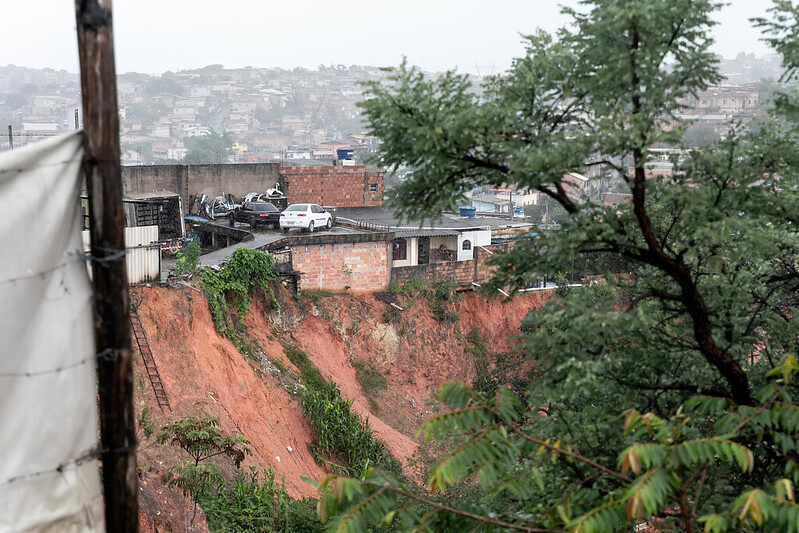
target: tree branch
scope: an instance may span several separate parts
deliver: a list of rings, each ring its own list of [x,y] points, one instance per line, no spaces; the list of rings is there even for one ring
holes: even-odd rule
[[[395,485],[391,485],[387,488],[398,494],[423,504],[429,505],[440,511],[444,511],[480,522],[500,527],[528,533],[570,533],[564,530],[560,530],[541,528],[536,528],[514,524],[500,520],[468,512],[468,511],[445,505],[401,489]],[[382,485],[380,487],[387,487]]]

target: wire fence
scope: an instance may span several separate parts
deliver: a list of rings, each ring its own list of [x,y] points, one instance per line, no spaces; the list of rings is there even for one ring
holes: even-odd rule
[[[19,482],[33,479],[56,473],[63,473],[68,467],[73,466],[77,467],[88,461],[99,459],[103,453],[102,448],[98,442],[93,446],[75,458],[66,460],[52,468],[24,474],[20,474],[0,481],[0,486],[3,486]]]
[[[31,273],[18,268],[14,275],[0,279],[0,289],[19,284],[24,284],[34,280],[52,280],[53,276],[61,275],[61,279],[54,282],[48,281],[48,289],[57,285],[63,288],[63,293],[57,296],[62,297],[70,293],[68,283],[70,267],[76,263],[90,264],[97,267],[123,261],[128,252],[126,248],[109,248],[93,246],[90,252],[79,249],[66,250],[51,266],[44,266]],[[31,367],[26,368],[27,357],[21,358],[24,362],[16,368],[10,367],[11,358],[3,358],[4,367],[0,374],[0,384],[7,386],[15,380],[33,380],[75,371],[100,362],[115,361],[123,357],[133,357],[133,348],[108,348],[101,351],[87,355],[75,353],[77,359],[72,361],[54,361],[49,364],[55,365],[48,368],[34,368],[35,364],[27,363]],[[64,474],[72,468],[76,468],[109,453],[128,453],[132,450],[106,450],[96,443],[89,448],[77,453],[75,457],[63,460],[49,467],[27,472],[22,471],[4,479],[0,479],[0,486],[5,486],[56,474]],[[57,161],[49,160],[45,157],[39,162],[18,168],[14,167],[0,169],[0,178],[14,179],[12,175],[33,172],[37,169],[64,167],[81,163],[84,159],[76,157]],[[43,300],[54,300],[53,294],[41,296]],[[102,492],[88,499],[102,498]],[[24,469],[26,465],[21,463],[17,468]],[[18,291],[25,290],[26,286],[22,285]],[[36,366],[47,366],[46,362]],[[87,395],[92,395],[91,391],[87,391]],[[76,198],[76,210],[78,205]]]

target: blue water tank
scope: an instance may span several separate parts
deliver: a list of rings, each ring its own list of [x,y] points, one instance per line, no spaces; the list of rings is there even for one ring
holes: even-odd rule
[[[337,154],[337,158],[340,160],[353,160],[354,149],[350,148],[339,148],[336,150]]]
[[[472,206],[463,206],[459,208],[459,212],[460,216],[464,217],[468,217],[470,218],[475,217],[476,213],[476,207]]]

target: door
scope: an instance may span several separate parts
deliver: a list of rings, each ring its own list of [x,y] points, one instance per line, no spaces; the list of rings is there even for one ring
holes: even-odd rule
[[[429,237],[418,237],[418,264],[429,264],[430,248],[430,241]]]
[[[317,205],[311,205],[312,216],[314,223],[315,227],[319,228],[324,226],[326,221],[325,211],[321,207]]]

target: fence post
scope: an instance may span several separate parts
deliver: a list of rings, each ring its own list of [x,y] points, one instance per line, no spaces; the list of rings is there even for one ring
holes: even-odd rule
[[[84,122],[84,167],[88,193],[95,310],[95,337],[98,354],[106,351],[111,355],[99,359],[97,364],[106,530],[110,532],[138,533],[138,489],[135,451],[136,445],[133,403],[133,354],[130,335],[128,282],[126,272],[118,114],[112,26],[111,0],[75,0]]]

